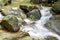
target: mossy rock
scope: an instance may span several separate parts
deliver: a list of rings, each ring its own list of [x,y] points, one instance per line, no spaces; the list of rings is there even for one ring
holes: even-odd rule
[[[41,16],[41,14],[39,10],[40,9],[35,9],[31,11],[32,12],[27,13],[28,18],[32,19],[33,20],[39,20]]]
[[[26,17],[26,16],[23,11],[24,10],[22,10],[18,8],[10,8],[12,9],[3,10],[2,13],[4,16],[10,15],[14,15],[18,17],[19,18],[25,19]]]
[[[16,16],[12,15],[7,15],[9,16],[5,16],[2,21],[1,23],[3,27],[4,26],[6,29],[7,27],[7,30],[14,32],[18,31],[20,28],[18,25],[18,20]]]

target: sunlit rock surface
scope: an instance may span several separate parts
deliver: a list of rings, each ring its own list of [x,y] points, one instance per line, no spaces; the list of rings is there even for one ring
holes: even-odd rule
[[[9,15],[14,15],[20,18],[20,17],[24,15],[25,18],[25,16],[23,10],[22,10],[18,8],[14,7],[15,8],[11,8],[7,10],[3,10],[2,13],[4,16]]]
[[[12,33],[2,30],[0,30],[0,40],[26,40],[30,39],[28,40],[33,39],[28,36],[30,34],[23,32]],[[26,38],[26,36],[27,36],[27,37]]]

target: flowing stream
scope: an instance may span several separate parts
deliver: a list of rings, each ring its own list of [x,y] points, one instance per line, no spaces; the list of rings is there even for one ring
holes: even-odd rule
[[[29,19],[28,18],[24,20],[26,23],[22,25],[21,30],[25,32],[29,33],[30,36],[34,38],[37,37],[44,38],[48,36],[52,36],[58,38],[60,40],[60,36],[54,32],[51,31],[47,28],[46,28],[44,24],[46,24],[52,16],[52,13],[50,13],[51,7],[47,7],[41,6],[41,8],[39,8],[41,13],[41,17],[40,20],[36,21],[32,21]],[[2,17],[0,13],[0,18],[3,18],[3,15]]]
[[[41,6],[41,7],[40,11],[42,16],[41,16],[40,20],[36,21],[32,21],[28,19],[25,19],[25,22],[28,24],[22,25],[21,29],[22,27],[22,31],[29,33],[30,36],[33,37],[39,37],[44,38],[48,36],[52,36],[58,38],[60,40],[60,36],[54,32],[49,31],[48,28],[47,28],[43,25],[46,24],[46,21],[47,23],[52,16],[51,12],[50,14],[51,7],[47,7]]]

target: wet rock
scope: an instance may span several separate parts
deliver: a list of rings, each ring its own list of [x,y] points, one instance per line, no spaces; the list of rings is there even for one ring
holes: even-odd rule
[[[31,12],[27,13],[27,16],[33,20],[37,20],[40,19],[41,15],[40,11],[37,9],[32,10]]]
[[[5,16],[2,21],[1,23],[3,27],[4,26],[7,30],[14,32],[18,31],[20,28],[18,25],[18,21],[17,17],[16,17],[13,15],[7,15],[9,16]]]
[[[55,2],[52,10],[54,11],[52,12],[55,12],[56,14],[60,14],[60,3],[58,1],[56,4]]]

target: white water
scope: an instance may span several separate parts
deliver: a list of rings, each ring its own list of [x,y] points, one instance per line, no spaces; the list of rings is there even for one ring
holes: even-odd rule
[[[35,21],[30,21],[29,19],[25,19],[25,21],[27,24],[26,25],[22,25],[22,31],[27,32],[28,32],[31,37],[39,37],[44,38],[48,36],[52,36],[58,38],[60,40],[60,36],[55,33],[50,31],[46,28],[45,28],[44,24],[46,24],[46,21],[47,23],[52,16],[51,12],[50,14],[51,7],[45,7],[41,6],[42,9],[40,9],[41,15],[42,15],[40,19],[41,20]],[[34,22],[36,23],[33,23]]]
[[[1,12],[0,15],[0,19],[1,21],[4,16],[2,16]]]

